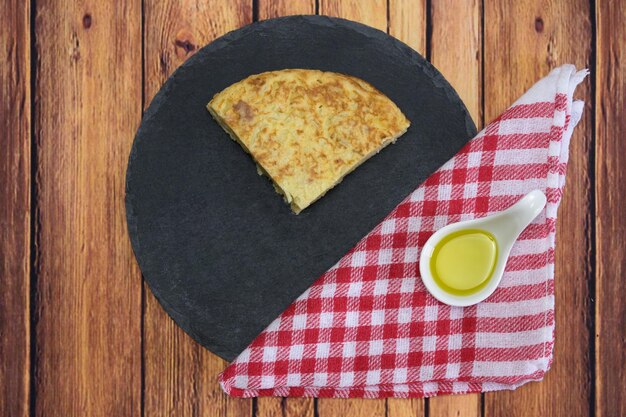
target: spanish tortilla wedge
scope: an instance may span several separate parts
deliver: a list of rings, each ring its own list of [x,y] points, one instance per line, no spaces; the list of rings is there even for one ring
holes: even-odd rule
[[[361,164],[406,132],[410,123],[395,103],[370,84],[358,78],[334,72],[305,69],[287,69],[252,75],[228,87],[214,96],[207,107],[219,124],[253,157],[261,172],[268,176],[296,214],[315,202]]]

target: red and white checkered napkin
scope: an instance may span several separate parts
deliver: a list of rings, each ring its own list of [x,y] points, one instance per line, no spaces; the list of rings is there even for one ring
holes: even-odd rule
[[[220,384],[229,395],[245,397],[268,396],[353,397],[418,397],[516,388],[529,381],[540,380],[549,367],[552,355],[554,322],[554,293],[553,280],[556,213],[561,198],[571,132],[582,114],[583,102],[572,102],[573,91],[588,73],[567,65],[556,69],[539,82],[411,194],[332,268],[322,276],[256,338],[220,376]],[[542,189],[548,197],[547,209],[524,231],[513,248],[500,287],[486,301],[470,307],[451,307],[440,303],[427,292],[419,276],[418,263],[420,248],[434,231],[450,223],[482,216],[505,209],[533,189]]]

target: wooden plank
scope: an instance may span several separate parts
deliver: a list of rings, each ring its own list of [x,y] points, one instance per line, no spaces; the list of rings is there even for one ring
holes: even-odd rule
[[[144,53],[145,79],[144,89],[145,99],[144,108],[148,105],[153,97],[172,72],[198,49],[227,32],[252,22],[252,2],[245,0],[215,0],[205,1],[195,0],[173,1],[146,0],[144,4]]]
[[[431,20],[430,61],[437,67],[456,90],[468,109],[478,129],[482,126],[482,58],[481,54],[482,34],[481,22],[482,14],[482,0],[474,0],[461,2],[450,0],[431,0]],[[435,397],[428,400],[429,417],[466,416],[481,416],[481,394],[476,394]]]
[[[318,417],[339,417],[343,416],[358,417],[386,417],[386,401],[383,399],[353,399],[333,398],[331,399],[326,398],[322,399],[318,399]]]
[[[30,192],[31,151],[30,48],[30,2],[13,0],[3,2],[3,12],[0,16],[0,44],[2,48],[2,64],[0,70],[0,170],[0,359],[0,416],[27,417],[30,413],[29,397],[30,387],[30,248],[31,241]]]
[[[426,21],[427,9],[426,0],[389,0],[389,15],[388,30],[389,34],[402,41],[424,56],[426,56],[426,43],[427,39],[426,32]]]
[[[596,56],[596,131],[596,226],[596,289],[595,318],[596,388],[595,411],[597,417],[626,416],[626,396],[623,391],[626,384],[626,346],[624,336],[626,325],[626,308],[622,298],[626,288],[624,277],[626,273],[626,227],[624,221],[624,214],[626,210],[626,145],[623,140],[626,135],[626,78],[622,64],[626,55],[626,5],[624,1],[599,0],[596,4],[597,43]]]
[[[482,125],[482,59],[481,55],[482,33],[481,23],[482,13],[482,0],[472,0],[460,2],[452,0],[431,0],[432,31],[430,43],[431,61],[442,73],[456,90],[468,109],[477,126]]]
[[[468,394],[466,395],[456,395],[435,397],[427,399],[429,400],[428,408],[430,417],[437,417],[460,416],[466,417],[475,416],[481,416],[481,394]]]
[[[386,31],[387,27],[387,5],[386,0],[319,0],[319,14],[343,18],[359,22],[381,30]]]
[[[226,367],[227,363],[197,344],[174,323],[164,311],[147,286],[144,289],[145,305],[144,316],[145,416],[197,415],[252,416],[252,401],[230,398],[223,393],[217,382],[217,376]],[[252,16],[252,2],[245,0],[213,0],[209,1],[191,0],[145,0],[144,5],[144,85],[145,107],[172,72],[198,49],[224,33],[251,22]]]
[[[36,144],[39,165],[37,183],[39,218],[36,323],[36,390],[35,415],[138,416],[141,412],[141,283],[127,234],[124,204],[125,169],[133,137],[141,116],[141,2],[137,0],[110,2],[88,2],[37,0],[36,5],[36,43],[39,60],[37,69]]]
[[[273,18],[290,15],[307,14],[315,14],[315,6],[316,8],[315,0],[258,0],[258,16],[259,20],[263,20]]]
[[[289,398],[285,400],[283,407],[284,409],[284,417],[315,417],[315,404],[313,399]]]
[[[590,332],[587,326],[593,320],[588,311],[589,298],[588,283],[591,278],[591,204],[593,200],[589,170],[589,150],[592,145],[592,121],[589,109],[591,102],[589,82],[577,88],[576,96],[585,99],[588,108],[572,139],[565,192],[559,211],[557,238],[555,275],[556,307],[556,342],[552,367],[542,383],[530,383],[514,391],[505,391],[485,394],[485,416],[514,416],[541,415],[559,416],[588,415],[591,396],[589,344]],[[485,2],[485,54],[484,72],[485,122],[495,118],[536,81],[547,74],[551,68],[569,62],[576,64],[579,68],[588,66],[591,58],[591,31],[589,3],[584,0],[575,0],[565,3],[524,0],[515,2]]]
[[[387,400],[387,417],[420,417],[426,415],[425,406],[426,401],[422,398],[404,399],[395,399],[391,398]]]
[[[426,21],[427,9],[425,0],[410,1],[402,0],[389,0],[389,15],[388,30],[389,34],[404,42],[423,55],[426,56],[426,42],[427,38]],[[425,401],[422,399],[387,399],[387,417],[415,417],[425,415]]]
[[[256,399],[255,417],[315,417],[315,401],[311,398],[288,398],[266,397],[260,397]]]
[[[260,397],[256,399],[255,417],[315,417],[315,412],[314,399],[308,398],[287,398],[265,397]]]
[[[285,400],[284,398],[276,397],[261,397],[256,399],[256,404],[254,412],[254,417],[284,417],[284,412],[283,405]]]
[[[319,14],[345,18],[360,22],[373,27],[386,31],[387,27],[387,5],[386,0],[319,0]],[[357,417],[361,416],[374,417],[383,417],[386,413],[386,400],[342,399],[318,399],[318,417],[346,416]]]
[[[314,417],[314,404],[315,400],[310,398],[289,398],[261,397],[256,400],[256,404],[255,417]],[[264,20],[284,16],[303,14],[315,14],[316,3],[315,0],[297,0],[293,1],[285,0],[258,0],[258,20]]]

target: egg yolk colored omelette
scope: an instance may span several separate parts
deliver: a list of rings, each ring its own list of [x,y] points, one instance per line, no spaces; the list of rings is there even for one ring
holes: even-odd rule
[[[410,122],[391,100],[367,82],[354,77],[337,73],[303,69],[287,69],[253,75],[230,86],[214,96],[208,104],[208,110],[229,135],[243,147],[255,160],[260,172],[268,176],[294,212],[298,213],[320,198],[363,162],[397,139],[408,129]]]

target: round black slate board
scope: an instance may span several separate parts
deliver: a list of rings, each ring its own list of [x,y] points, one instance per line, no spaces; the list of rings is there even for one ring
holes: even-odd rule
[[[333,265],[429,175],[453,155],[477,132],[461,100],[439,72],[408,46],[378,30],[347,20],[315,16],[297,16],[263,21],[231,32],[200,50],[170,77],[145,113],[131,152],[127,173],[126,198],[127,219],[132,246],[146,281],[169,315],[198,342],[224,359],[231,360],[322,273]],[[214,121],[204,107],[216,92],[252,74],[286,68],[312,68],[349,74],[368,81],[392,99],[412,122],[408,133],[346,177],[342,183],[296,217],[265,177],[258,176],[253,160]]]

